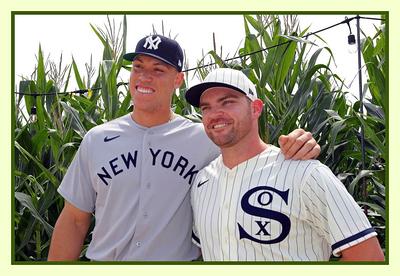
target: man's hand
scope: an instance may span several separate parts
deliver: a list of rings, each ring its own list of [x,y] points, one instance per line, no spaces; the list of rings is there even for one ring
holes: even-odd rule
[[[319,156],[321,150],[315,139],[313,138],[311,133],[306,131],[302,129],[297,129],[293,131],[288,135],[281,135],[278,140],[280,148],[286,159],[301,160],[305,160],[314,159]]]

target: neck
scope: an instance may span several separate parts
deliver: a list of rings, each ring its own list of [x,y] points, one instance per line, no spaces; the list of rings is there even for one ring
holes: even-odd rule
[[[168,122],[172,120],[175,116],[171,109],[167,109],[169,110],[160,110],[156,112],[147,112],[138,110],[134,110],[131,114],[131,118],[138,124],[145,127],[152,127],[160,125]]]
[[[265,150],[269,146],[265,143],[257,135],[257,139],[253,139],[253,141],[243,141],[231,147],[221,148],[221,152],[223,160],[224,165],[230,169],[251,158],[259,154]]]

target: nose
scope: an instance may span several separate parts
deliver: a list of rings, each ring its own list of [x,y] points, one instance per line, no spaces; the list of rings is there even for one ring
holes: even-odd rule
[[[151,73],[146,70],[141,70],[140,72],[136,71],[136,72],[132,70],[131,72],[130,79],[132,81],[138,82],[136,81],[143,82],[150,82],[152,79]]]
[[[224,113],[221,108],[216,107],[212,107],[210,106],[204,111],[203,112],[203,118],[209,121],[220,118]]]
[[[139,74],[138,76],[138,80],[142,82],[150,82],[152,79],[152,77],[150,73],[145,70],[141,71],[143,72],[137,73]]]

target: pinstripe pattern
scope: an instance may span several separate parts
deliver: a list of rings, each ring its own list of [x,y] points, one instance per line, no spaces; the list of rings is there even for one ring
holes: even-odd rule
[[[360,208],[341,183],[326,166],[317,161],[301,161],[285,160],[278,148],[270,146],[267,150],[231,169],[225,167],[220,156],[198,174],[192,188],[192,204],[194,216],[193,234],[199,238],[201,245],[193,240],[202,250],[204,260],[223,260],[262,261],[328,260],[332,253],[340,256],[340,251],[356,244],[376,234]],[[198,182],[208,181],[198,187]]]

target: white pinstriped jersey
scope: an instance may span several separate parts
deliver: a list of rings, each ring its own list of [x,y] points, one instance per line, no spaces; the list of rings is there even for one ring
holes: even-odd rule
[[[192,186],[191,198],[194,217],[193,242],[201,247],[204,261],[314,261],[329,260],[332,253],[338,257],[341,251],[376,235],[368,220],[360,208],[342,184],[326,166],[315,160],[307,161],[286,160],[278,148],[270,145],[265,151],[231,169],[225,167],[220,156],[199,172]]]

